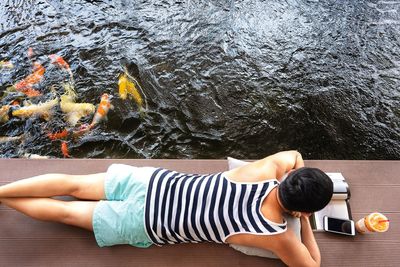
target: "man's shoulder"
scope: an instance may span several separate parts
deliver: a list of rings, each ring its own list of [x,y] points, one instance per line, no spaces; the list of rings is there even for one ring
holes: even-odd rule
[[[224,173],[233,180],[241,182],[256,182],[263,181],[269,179],[276,179],[276,166],[273,161],[259,160],[261,161],[256,161],[240,167],[233,169]]]

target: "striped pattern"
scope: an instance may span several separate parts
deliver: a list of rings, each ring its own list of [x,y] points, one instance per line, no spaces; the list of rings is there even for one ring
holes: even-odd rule
[[[260,211],[262,201],[270,191],[279,183],[274,179],[259,183],[237,183],[229,180],[221,173],[205,175],[189,174],[180,173],[160,168],[155,171],[150,180],[146,198],[145,217],[145,226],[148,235],[153,242],[158,245],[182,243],[196,243],[204,241],[223,243],[230,235],[238,233],[252,233],[262,235],[277,234],[286,230],[286,222],[279,224],[271,222],[265,218]]]

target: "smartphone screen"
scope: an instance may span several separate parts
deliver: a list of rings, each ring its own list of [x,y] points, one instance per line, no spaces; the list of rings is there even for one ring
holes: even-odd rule
[[[352,225],[351,221],[347,220],[338,219],[329,217],[327,217],[327,230],[344,233],[351,235],[355,232],[353,231],[352,230]]]

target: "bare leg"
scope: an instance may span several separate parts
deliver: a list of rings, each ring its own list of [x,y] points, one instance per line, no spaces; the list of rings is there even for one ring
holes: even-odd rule
[[[89,230],[93,231],[92,222],[93,210],[98,201],[69,201],[69,202],[57,200],[49,198],[0,198],[0,201],[6,205],[35,219],[46,221],[53,221],[80,227]]]
[[[20,180],[0,187],[0,198],[11,197],[47,197],[67,195],[73,196],[77,198],[95,200],[105,199],[104,190],[104,183],[105,173],[97,173],[99,174],[81,175],[53,174],[46,174]]]

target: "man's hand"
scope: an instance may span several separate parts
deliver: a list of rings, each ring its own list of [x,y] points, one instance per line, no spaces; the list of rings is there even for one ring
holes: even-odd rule
[[[299,218],[303,215],[301,214],[303,213],[295,211],[291,211],[289,214],[292,216],[297,217],[295,218]]]
[[[291,151],[287,151],[279,152],[264,159],[264,161],[271,161],[275,164],[276,168],[277,177],[282,177],[284,174],[289,172],[289,171],[298,169],[302,167],[304,167],[304,162],[301,155],[298,151],[292,150]]]
[[[297,150],[296,153],[297,151],[296,155],[295,164],[293,168],[294,169],[298,169],[305,166],[304,163],[302,156]]]
[[[310,217],[312,213],[301,212],[295,211],[291,211],[288,213],[292,216],[297,217],[295,218],[299,218],[303,217],[305,219],[309,219],[309,217]]]

